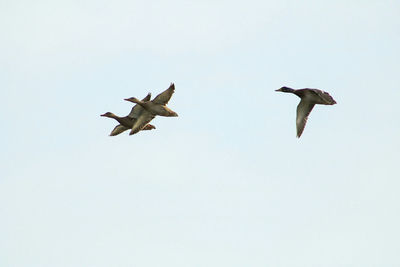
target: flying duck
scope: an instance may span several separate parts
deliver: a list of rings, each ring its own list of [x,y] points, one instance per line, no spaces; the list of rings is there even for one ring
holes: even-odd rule
[[[292,93],[296,95],[301,98],[301,100],[297,107],[297,116],[296,120],[297,132],[297,137],[300,138],[306,125],[307,119],[310,113],[316,104],[327,105],[332,105],[336,104],[336,102],[329,93],[318,89],[312,89],[308,88],[300,89],[294,89],[287,87],[281,87],[280,89],[274,90],[279,92]]]
[[[131,129],[134,123],[143,111],[144,110],[140,105],[136,105],[132,107],[131,111],[128,115],[124,117],[120,117],[110,112],[107,112],[99,116],[101,116],[116,119],[120,124],[115,127],[110,134],[110,136],[115,136],[129,129]],[[156,128],[155,126],[150,124],[146,124],[139,130],[151,130]],[[143,100],[143,101],[147,101],[151,99],[151,94],[149,93]]]
[[[138,132],[156,116],[176,117],[179,115],[166,106],[175,90],[175,86],[172,82],[168,89],[158,95],[152,100],[150,102],[150,99],[141,101],[134,97],[123,99],[137,104],[141,106],[143,110],[138,117],[131,128],[130,135],[134,134]]]

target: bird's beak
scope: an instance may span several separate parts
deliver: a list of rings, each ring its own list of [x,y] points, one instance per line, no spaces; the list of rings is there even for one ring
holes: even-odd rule
[[[276,89],[278,90],[274,90],[278,92],[282,90],[280,89]]]
[[[101,114],[100,116],[105,116],[105,114]]]
[[[126,101],[132,102],[129,98],[127,99],[123,99]]]

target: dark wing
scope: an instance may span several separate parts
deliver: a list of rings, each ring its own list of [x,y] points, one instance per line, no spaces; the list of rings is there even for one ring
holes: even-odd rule
[[[313,108],[315,104],[302,100],[301,100],[297,107],[296,127],[297,129],[297,137],[300,138],[301,134],[302,134],[304,129],[307,122],[308,117]]]
[[[129,112],[128,117],[135,119],[137,119],[140,115],[143,110],[143,106],[142,108],[141,106],[137,104],[133,106],[130,113]],[[147,93],[149,94],[144,98],[141,100],[145,102],[150,101],[151,97],[151,93]]]
[[[136,134],[138,132],[144,128],[155,116],[153,115],[149,112],[143,109],[143,110],[140,115],[136,120],[133,125],[131,130],[129,134],[130,135]]]
[[[336,104],[336,102],[330,94],[324,91],[317,89],[308,89],[313,92],[322,100],[323,104],[331,105]]]
[[[110,136],[115,136],[129,129],[129,128],[126,127],[122,125],[117,125],[112,131],[110,134]]]
[[[170,87],[163,92],[156,96],[152,101],[153,103],[157,104],[166,105],[169,101],[173,93],[174,93],[175,87],[173,83],[171,83]]]

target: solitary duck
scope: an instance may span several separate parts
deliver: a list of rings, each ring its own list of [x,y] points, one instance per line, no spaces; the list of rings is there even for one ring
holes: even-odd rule
[[[120,124],[115,127],[110,134],[110,136],[115,136],[129,129],[131,129],[134,123],[143,111],[144,109],[139,105],[134,105],[136,106],[132,107],[131,111],[128,115],[124,117],[120,117],[110,112],[107,112],[99,116],[101,116],[116,119]],[[141,130],[151,130],[156,128],[155,126],[150,124],[147,124],[143,126]],[[143,101],[147,101],[151,99],[151,94],[149,93],[143,100]]]
[[[139,100],[134,97],[123,99],[137,104],[141,106],[143,110],[140,115],[134,123],[131,129],[130,135],[134,134],[138,132],[156,116],[177,117],[178,114],[166,106],[175,90],[175,86],[172,82],[168,89],[158,95],[152,100]]]
[[[318,89],[312,89],[308,88],[302,89],[297,89],[297,90],[287,87],[281,87],[280,89],[274,90],[279,92],[292,93],[296,95],[301,98],[301,100],[297,107],[297,116],[296,120],[297,132],[297,137],[300,138],[306,125],[307,119],[310,113],[316,104],[328,105],[332,105],[336,104],[336,102],[329,93]]]

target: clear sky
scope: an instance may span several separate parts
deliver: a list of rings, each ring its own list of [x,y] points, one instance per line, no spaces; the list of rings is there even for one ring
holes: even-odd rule
[[[2,0],[0,4],[0,76],[1,120],[0,145],[0,267],[107,267],[111,266],[166,267],[266,267],[339,267],[400,266],[400,140],[400,74],[400,2],[371,0],[305,1],[254,1],[130,1],[72,0],[46,1]],[[179,114],[178,118],[157,117],[152,122],[158,129],[131,136],[125,133],[115,137],[107,136],[117,122],[98,116],[107,111],[126,116],[132,105],[122,99],[133,96],[143,98],[149,91],[155,95],[168,87],[173,81],[177,89],[168,105]],[[339,104],[332,106],[315,106],[301,139],[295,137],[296,96],[273,91],[285,85],[296,88],[319,88],[329,92]]]

